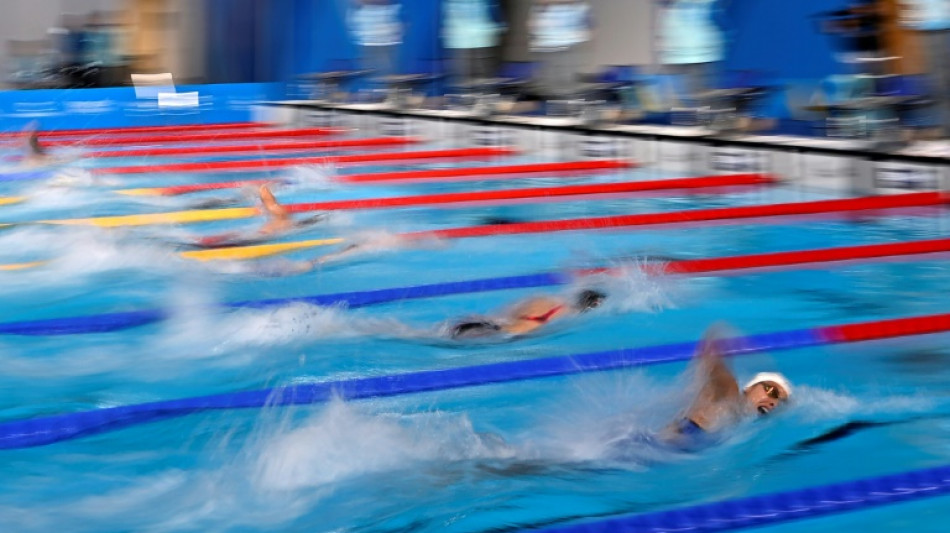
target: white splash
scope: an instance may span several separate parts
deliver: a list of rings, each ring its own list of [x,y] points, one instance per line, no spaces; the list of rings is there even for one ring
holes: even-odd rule
[[[805,385],[795,386],[795,396],[790,407],[796,416],[807,422],[848,419],[857,416],[882,415],[886,416],[913,413],[925,414],[931,411],[935,405],[932,399],[921,396],[879,396],[865,395],[860,399],[850,394]]]
[[[323,190],[337,188],[337,183],[335,180],[338,175],[338,170],[336,165],[330,160],[322,163],[291,167],[286,174],[286,178],[293,184],[300,187]]]
[[[656,274],[656,264],[643,261],[625,262],[612,269],[608,273],[597,275],[588,280],[580,279],[581,288],[593,288],[602,287],[610,296],[605,302],[605,308],[621,312],[635,311],[648,312],[656,312],[676,307],[669,294],[674,293],[676,287],[671,278]]]
[[[260,454],[255,464],[255,482],[263,490],[296,490],[301,488],[325,486],[343,479],[367,473],[409,468],[414,463],[433,461],[455,461],[465,459],[511,457],[512,449],[499,445],[495,439],[485,439],[474,431],[467,416],[435,412],[412,415],[373,415],[361,413],[356,407],[340,402],[333,402],[321,413],[308,420],[303,426],[291,430],[279,431],[258,443]]]

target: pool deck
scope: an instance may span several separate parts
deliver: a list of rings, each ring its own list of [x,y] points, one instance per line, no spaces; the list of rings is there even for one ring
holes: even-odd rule
[[[753,172],[768,172],[804,187],[827,189],[853,194],[897,193],[912,190],[950,190],[950,140],[919,141],[908,144],[887,146],[867,140],[776,135],[722,134],[703,127],[671,126],[639,124],[585,124],[577,117],[504,115],[481,117],[459,110],[394,109],[384,104],[338,104],[307,100],[267,102],[260,108],[263,120],[302,127],[340,127],[353,129],[367,135],[414,135],[435,143],[452,142],[461,145],[506,145],[546,159],[599,158],[628,158],[643,167],[676,174]]]

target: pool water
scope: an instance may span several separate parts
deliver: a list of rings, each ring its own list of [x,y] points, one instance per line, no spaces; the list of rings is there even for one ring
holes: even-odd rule
[[[39,268],[0,272],[1,322],[159,308],[170,311],[170,319],[137,328],[97,334],[0,338],[0,417],[3,421],[201,395],[698,340],[716,322],[741,335],[945,312],[950,269],[942,259],[908,259],[717,276],[656,276],[643,272],[644,262],[937,238],[948,232],[944,213],[892,213],[870,219],[820,219],[573,231],[402,243],[394,237],[404,232],[477,225],[499,220],[551,220],[827,199],[832,194],[785,186],[715,195],[610,198],[334,212],[328,223],[281,240],[332,237],[369,244],[367,252],[299,275],[262,275],[265,266],[306,259],[337,248],[310,249],[249,263],[197,262],[177,255],[191,236],[256,226],[260,220],[107,229],[24,224],[0,231],[0,263],[47,259]],[[781,370],[796,384],[795,402],[773,417],[743,424],[717,444],[701,451],[673,450],[640,438],[661,428],[685,407],[695,386],[680,363],[348,402],[200,413],[34,448],[0,451],[5,481],[0,487],[0,529],[13,531],[515,531],[693,505],[950,463],[950,399],[946,395],[948,335],[937,335],[733,357],[729,362],[741,382],[760,370]],[[276,307],[223,309],[217,304],[477,279],[598,266],[618,267],[620,273],[578,279],[569,286],[461,294],[348,309],[293,303]],[[459,317],[496,311],[523,297],[550,292],[564,294],[586,285],[604,288],[610,295],[603,308],[511,342],[463,345],[442,340],[445,325]],[[3,194],[26,194],[28,201],[0,208],[3,222],[186,209],[193,198],[138,199],[109,193],[116,185],[6,184]],[[284,203],[671,177],[646,168],[581,176],[383,186],[297,183],[274,190]],[[849,526],[868,531],[942,531],[950,513],[937,499],[773,527],[774,531],[836,531]],[[136,186],[162,185],[164,176],[133,178]],[[826,437],[849,422],[857,430],[837,438]],[[200,179],[226,181],[234,175],[211,175]],[[195,175],[168,178],[194,183]]]

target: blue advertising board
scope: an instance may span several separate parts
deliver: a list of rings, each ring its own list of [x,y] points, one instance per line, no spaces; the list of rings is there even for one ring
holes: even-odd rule
[[[256,104],[283,98],[284,86],[278,83],[243,83],[181,86],[174,87],[174,94],[166,94],[161,97],[138,97],[133,87],[90,89],[49,89],[0,91],[0,131],[16,131],[36,120],[42,130],[71,129],[242,122],[252,120],[252,109]]]

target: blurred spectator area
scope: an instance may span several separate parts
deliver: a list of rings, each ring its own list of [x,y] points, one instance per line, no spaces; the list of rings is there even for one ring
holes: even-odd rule
[[[173,72],[180,82],[202,81],[204,71],[203,34],[205,6],[203,0],[3,0],[0,21],[0,62],[3,74],[0,84],[5,88],[72,88],[122,86],[130,84],[130,73]]]
[[[891,54],[899,58],[895,64],[895,73],[902,74],[920,74],[924,73],[920,50],[921,42],[913,34],[901,25],[902,18],[906,15],[906,11],[902,8],[903,0],[878,0],[877,4],[882,14],[882,36],[885,49]]]
[[[6,88],[91,87],[129,85],[132,73],[172,73],[177,84],[294,81],[302,75],[331,70],[342,59],[360,66],[358,45],[346,25],[346,9],[354,0],[0,0],[4,9],[0,22],[0,81]],[[851,71],[838,57],[842,51],[839,37],[820,31],[817,14],[867,0],[829,0],[825,2],[764,2],[760,0],[722,0],[720,23],[728,43],[726,55],[713,72],[720,82],[714,86],[725,90],[726,73],[747,71],[767,73],[774,98],[790,120],[812,117],[822,105],[833,103],[831,96],[815,101],[816,90],[803,91],[802,87],[820,88],[822,80]],[[534,0],[498,0],[494,3],[503,30],[489,62],[497,70],[500,65],[564,60],[562,66],[573,76],[591,75],[617,65],[634,67],[641,76],[616,99],[646,120],[673,105],[681,106],[691,95],[666,89],[677,84],[661,76],[657,23],[661,0],[590,0],[591,39],[570,58],[532,50],[528,22]],[[399,0],[401,22],[409,29],[391,55],[399,73],[412,73],[416,65],[442,60],[437,0]],[[919,36],[899,25],[901,0],[873,0],[883,14],[882,40],[889,55],[901,57],[893,66],[899,74],[922,74]],[[540,80],[528,88],[538,95],[546,94]],[[794,83],[794,90],[777,87]],[[926,77],[917,84],[926,87]]]

